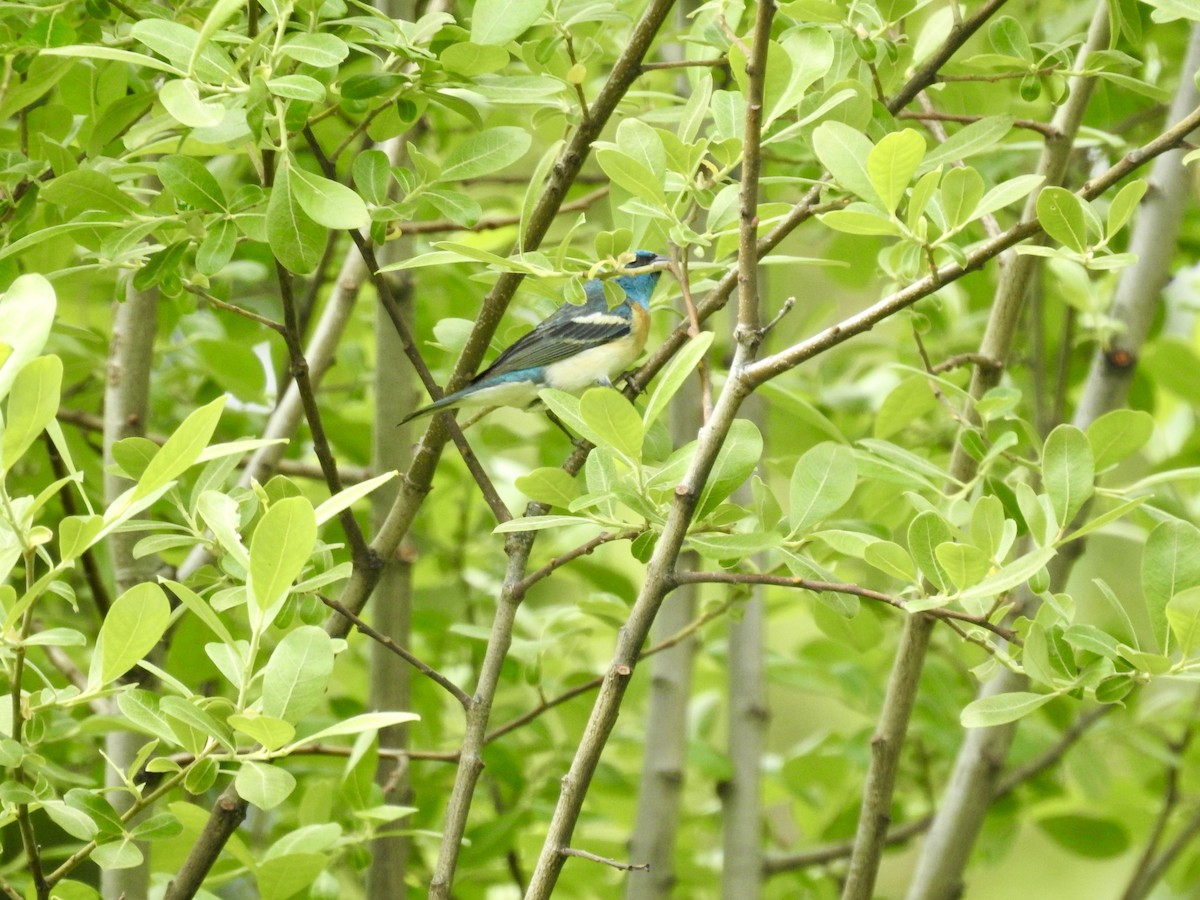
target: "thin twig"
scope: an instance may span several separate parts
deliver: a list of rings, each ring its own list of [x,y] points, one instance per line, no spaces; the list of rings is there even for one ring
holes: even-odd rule
[[[949,74],[943,73],[939,74],[936,80],[940,82],[950,83],[957,82],[986,82],[990,83],[1027,77],[1031,73],[1030,69],[995,73],[965,73]],[[1053,74],[1059,71],[1059,66],[1047,66],[1031,71],[1039,77]]]
[[[359,631],[388,649],[455,697],[464,709],[470,709],[473,701],[470,696],[445,676],[422,661],[409,651],[398,644],[391,638],[378,632],[355,614],[347,609],[339,602],[318,593],[319,598],[326,606],[345,617],[357,627]]]
[[[969,124],[980,121],[987,117],[980,115],[955,114],[928,110],[919,111],[903,110],[896,117],[903,119],[936,122],[952,122],[964,124]],[[1020,118],[1012,120],[1014,127],[1035,131],[1046,137],[1056,136],[1057,131],[1051,124],[1029,119]]]
[[[648,863],[634,864],[621,862],[617,860],[600,856],[584,850],[567,847],[560,851],[563,856],[576,857],[603,864],[624,871],[648,871],[650,867]]]
[[[331,496],[335,496],[343,490],[343,483],[327,438],[300,339],[298,318],[293,295],[291,274],[277,260],[275,265],[286,327],[283,334],[291,362],[292,374],[303,405],[313,444],[313,450],[319,461]],[[338,516],[350,547],[355,567],[381,568],[381,561],[375,550],[369,546],[352,511],[345,508]]]
[[[642,72],[693,67],[729,67],[729,61],[725,56],[711,59],[695,60],[674,60],[646,63],[642,64],[641,68]]]
[[[209,292],[198,286],[188,284],[186,289],[203,300],[212,307],[228,312],[257,323],[283,336],[285,325],[277,321],[218,299]]]
[[[967,365],[973,365],[979,368],[991,370],[1001,368],[1001,362],[978,353],[969,352],[954,355],[928,368],[929,373],[937,375]]]
[[[615,541],[632,540],[643,533],[646,529],[630,529],[622,532],[603,532],[573,549],[553,558],[537,570],[529,574],[517,584],[516,590],[525,594],[533,585],[542,580],[564,565],[584,555],[590,555],[598,546]]]
[[[85,578],[92,594],[93,601],[98,617],[102,622],[112,604],[110,594],[92,547],[88,547],[81,555]],[[66,479],[69,473],[55,443],[46,431],[43,436],[50,464],[56,480]],[[78,512],[74,491],[75,486],[71,483],[64,483],[59,494],[65,516],[77,516]],[[97,418],[98,429],[103,431],[103,422]]]
[[[822,581],[790,576],[778,576],[755,573],[727,572],[680,571],[674,574],[674,585],[693,583],[752,584],[759,584],[793,588],[818,592],[830,592],[851,595],[881,603],[901,610],[905,610],[905,601],[888,594],[853,584]],[[924,611],[934,618],[954,620],[981,627],[1019,646],[1021,642],[1015,631],[1004,626],[989,622],[985,617],[945,608]]]

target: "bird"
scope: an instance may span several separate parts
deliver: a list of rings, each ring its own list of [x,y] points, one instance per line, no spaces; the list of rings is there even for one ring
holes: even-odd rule
[[[488,367],[476,375],[467,386],[410,413],[399,425],[435,412],[464,405],[501,406],[526,406],[537,400],[538,390],[548,387],[576,394],[593,385],[607,386],[639,356],[645,346],[650,324],[649,301],[663,270],[638,271],[670,260],[647,250],[637,250],[633,261],[614,280],[627,296],[623,302],[610,310],[600,279],[589,279],[584,285],[585,302],[580,305],[566,303],[507,348]]]

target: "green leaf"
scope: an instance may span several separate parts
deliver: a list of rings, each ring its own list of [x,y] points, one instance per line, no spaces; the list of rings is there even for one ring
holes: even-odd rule
[[[1081,814],[1068,814],[1047,817],[1038,821],[1038,827],[1054,841],[1073,855],[1087,859],[1111,859],[1122,856],[1128,851],[1131,843],[1128,829],[1120,821]]]
[[[960,723],[967,728],[991,727],[1015,721],[1028,715],[1055,698],[1056,694],[1039,694],[1028,692],[1010,692],[983,697],[968,704],[963,710],[960,716]]]
[[[473,9],[470,38],[473,43],[499,45],[506,44],[521,35],[539,19],[548,4],[548,0],[478,0]]]
[[[1066,528],[1092,494],[1094,485],[1094,466],[1091,448],[1084,433],[1072,425],[1063,424],[1055,428],[1048,437],[1043,448],[1042,465],[1044,482],[1056,520],[1061,528]]]
[[[866,203],[853,203],[846,209],[833,211],[819,215],[820,221],[832,228],[843,233],[865,235],[895,236],[901,233],[899,225],[884,214],[876,207]]]
[[[285,597],[294,581],[311,557],[317,539],[317,523],[311,502],[302,497],[291,497],[274,502],[256,526],[251,543],[249,585],[255,602],[261,610],[268,610]]]
[[[914,129],[905,129],[884,136],[868,155],[866,166],[871,183],[882,200],[886,211],[890,213],[895,211],[925,154],[926,146],[924,138]]]
[[[1142,410],[1116,409],[1104,414],[1088,425],[1086,432],[1088,441],[1091,447],[1096,471],[1101,471],[1133,454],[1147,442],[1153,433],[1154,419],[1150,414]]]
[[[606,147],[597,150],[595,154],[598,164],[614,183],[628,191],[635,196],[651,204],[665,205],[666,199],[661,176],[653,172],[640,162],[619,150]]]
[[[388,192],[392,177],[388,157],[382,150],[368,150],[355,156],[351,168],[354,182],[361,196],[370,203],[378,206],[388,203]]]
[[[244,6],[244,0],[216,0],[206,16],[198,37],[189,65],[189,71],[195,71],[201,53],[208,47],[211,40],[218,30]]]
[[[267,235],[268,243],[274,255],[289,271],[302,275],[311,273],[318,265],[324,250],[326,239],[326,231],[305,212],[296,196],[289,166],[280,166],[270,193],[266,216]]]
[[[264,715],[293,724],[321,703],[334,663],[333,639],[320,627],[305,625],[288,633],[272,652],[263,672],[262,709]]]
[[[924,213],[937,190],[941,177],[941,171],[929,171],[919,179],[913,187],[909,199],[906,212],[906,223],[909,229],[914,229]]]
[[[53,287],[47,279],[37,274],[25,274],[16,278],[0,298],[0,347],[8,348],[8,354],[0,365],[0,400],[7,396],[18,374],[32,360],[40,354],[49,336],[55,315],[57,302]]]
[[[1168,602],[1165,609],[1165,615],[1176,644],[1181,651],[1185,659],[1192,657],[1200,646],[1200,585],[1177,592]]]
[[[778,546],[783,538],[775,532],[746,532],[722,533],[711,532],[709,533],[692,533],[687,536],[686,545],[690,548],[706,558],[720,561],[727,560],[739,560]]]
[[[8,398],[7,415],[0,450],[3,472],[7,473],[29,448],[55,416],[58,410],[63,368],[61,360],[56,356],[44,356],[33,359],[24,365],[13,381]]]
[[[118,708],[122,716],[137,728],[174,746],[180,744],[167,719],[161,712],[159,697],[147,691],[137,689],[118,693],[116,699]]]
[[[790,504],[789,523],[794,533],[807,529],[832,515],[848,501],[854,490],[857,480],[857,466],[851,450],[835,442],[824,442],[813,447],[802,456],[793,470],[790,483]]]
[[[223,219],[212,224],[196,252],[196,267],[200,273],[210,276],[217,274],[230,262],[237,245],[238,229],[232,220]]]
[[[524,129],[512,126],[503,126],[485,130],[467,137],[452,150],[444,165],[438,181],[442,182],[463,180],[493,174],[518,161],[528,150],[532,142],[532,136]]]
[[[869,545],[864,549],[863,558],[866,563],[905,583],[916,584],[916,568],[911,556],[903,547],[893,542],[880,540]]]
[[[90,856],[91,861],[103,870],[112,870],[132,868],[140,865],[143,861],[143,854],[130,836],[117,841],[100,844],[94,848]]]
[[[157,174],[165,186],[178,198],[194,208],[216,212],[227,211],[227,201],[225,195],[216,178],[201,162],[192,157],[180,155],[171,155],[162,158],[157,164]]]
[[[1026,61],[1033,61],[1034,56],[1024,29],[1018,20],[1009,16],[1001,16],[990,23],[988,31],[989,40],[997,53],[1005,55]]]
[[[145,497],[174,480],[196,462],[211,439],[218,423],[227,398],[221,396],[191,413],[158,451],[146,467],[139,480],[134,495],[134,499]]]
[[[609,447],[632,467],[640,465],[641,451],[645,436],[642,420],[635,409],[621,393],[610,388],[592,388],[585,392],[580,399],[579,407],[580,415],[592,434],[596,436],[600,445]]]
[[[998,211],[1027,196],[1045,180],[1044,176],[1038,175],[1022,175],[1003,182],[987,192],[977,206],[975,212],[976,218]]]
[[[239,533],[240,515],[237,502],[226,495],[213,491],[203,491],[198,498],[196,504],[196,511],[213,535],[222,550],[229,554],[244,570],[248,571],[250,567],[250,558]]]
[[[877,193],[867,169],[867,161],[874,148],[869,139],[859,131],[841,122],[827,121],[816,128],[812,137],[813,148],[819,160],[841,186],[868,202],[882,209],[887,207]]]
[[[220,772],[218,762],[210,757],[199,759],[187,768],[183,785],[186,792],[198,795],[202,795],[212,788]]]
[[[907,538],[910,552],[916,561],[923,575],[941,591],[950,590],[951,582],[948,575],[937,560],[936,549],[939,545],[953,541],[953,533],[948,523],[937,513],[931,510],[926,510],[915,517],[909,525]]]
[[[169,115],[181,124],[190,128],[207,128],[219,125],[225,116],[226,110],[222,104],[201,99],[198,85],[192,80],[184,78],[166,81],[159,90],[158,98]]]
[[[694,520],[700,522],[746,480],[758,464],[763,450],[763,438],[757,426],[748,419],[735,419],[718,454],[697,503]]]
[[[508,52],[502,47],[468,41],[463,41],[448,45],[441,53],[440,61],[447,70],[469,77],[501,71],[509,62],[510,57]]]
[[[302,738],[288,750],[307,744],[312,744],[335,736],[355,735],[379,730],[419,720],[421,716],[408,712],[375,712],[356,715]]]
[[[226,627],[208,601],[188,587],[179,582],[167,579],[163,579],[162,583],[187,610],[198,617],[225,645],[232,646],[235,642],[231,633]]]
[[[517,478],[515,482],[517,489],[533,500],[556,507],[565,508],[581,494],[578,482],[560,467],[541,467]]]
[[[61,560],[65,562],[79,557],[98,537],[104,525],[103,516],[92,515],[88,516],[65,516],[59,526],[59,551]]]
[[[321,82],[311,76],[296,74],[269,78],[266,83],[269,94],[286,99],[292,99],[312,103],[320,103],[324,101],[326,96],[326,88]]]
[[[89,677],[89,685],[100,686],[108,685],[131,669],[157,644],[165,632],[170,616],[170,605],[161,587],[151,581],[136,585],[125,592],[112,604],[101,627],[99,636],[100,652],[94,656]]]
[[[984,191],[984,183],[982,177],[973,167],[956,167],[947,171],[941,181],[940,200],[949,228],[958,228],[971,220]]]
[[[165,812],[153,816],[137,824],[130,832],[132,838],[142,841],[159,840],[177,836],[183,832],[183,825],[176,816],[169,812]]]
[[[948,542],[937,545],[934,549],[935,558],[952,583],[960,590],[973,586],[986,576],[991,568],[991,560],[974,545]]]
[[[224,722],[217,719],[201,706],[198,698],[186,698],[174,696],[164,696],[160,702],[160,709],[169,719],[173,728],[182,741],[189,730],[198,738],[197,745],[202,747],[209,737],[215,740],[232,753],[235,750],[231,731]]]
[[[120,189],[109,176],[94,169],[77,169],[72,172],[64,172],[42,189],[41,198],[61,207],[67,215],[77,215],[90,211],[117,212],[124,215],[133,212],[145,212],[145,207]]]
[[[330,33],[311,33],[291,36],[279,49],[282,54],[307,64],[323,68],[335,66],[342,62],[349,55],[350,47],[340,38]]]
[[[394,470],[382,474],[344,489],[336,495],[321,503],[315,510],[315,520],[318,525],[324,524],[352,505],[356,501],[370,494],[377,488],[397,477],[399,473]]]
[[[539,397],[546,406],[570,429],[595,444],[599,444],[600,440],[598,436],[592,433],[590,427],[582,417],[580,410],[580,400],[573,395],[556,389],[546,388],[538,392]]]
[[[1175,595],[1200,585],[1200,530],[1189,523],[1175,520],[1159,524],[1147,538],[1142,558],[1141,577],[1143,593],[1151,623],[1160,648],[1166,653],[1167,624],[1166,607]]]
[[[976,122],[968,124],[929,151],[921,162],[919,170],[928,172],[942,165],[957,161],[990,150],[1010,132],[1014,124],[1014,118],[1009,115],[996,115],[985,117]]]
[[[989,600],[1004,593],[1036,576],[1042,569],[1056,554],[1054,547],[1047,547],[1037,549],[1010,562],[975,585],[961,592],[960,598],[964,604],[975,600],[984,599]]]
[[[273,809],[288,798],[296,788],[296,779],[284,769],[265,763],[254,761],[247,761],[242,763],[235,778],[235,790],[244,800],[263,810]]]
[[[972,511],[970,526],[970,541],[991,559],[999,557],[1006,542],[1006,523],[1003,502],[995,495],[984,495],[977,500]]]
[[[86,812],[70,807],[64,801],[46,800],[42,802],[42,808],[54,823],[70,835],[81,841],[89,841],[96,837],[98,830],[97,824]]]
[[[362,229],[370,226],[370,215],[364,202],[353,190],[335,181],[309,173],[297,167],[290,167],[291,186],[297,201],[305,212],[317,223],[331,229]]]
[[[1068,248],[1082,253],[1088,246],[1086,219],[1082,200],[1070,191],[1060,187],[1051,186],[1044,189],[1038,196],[1036,207],[1039,221],[1046,232],[1050,237]]]
[[[313,886],[320,874],[328,868],[330,860],[327,856],[319,853],[292,853],[275,855],[273,846],[270,855],[255,866],[254,875],[260,900],[286,900]]]
[[[69,628],[58,627],[51,628],[28,635],[22,642],[25,646],[85,646],[88,642],[86,637],[79,631]]]
[[[493,529],[492,533],[497,534],[525,532],[580,525],[594,525],[592,520],[581,516],[559,515],[546,515],[544,516],[525,516],[513,519],[498,525]]]
[[[643,425],[647,430],[663,411],[711,346],[714,336],[712,332],[700,332],[679,350],[664,367],[649,394],[646,407],[642,417]]]
[[[126,63],[141,68],[143,67],[173,75],[181,76],[185,74],[183,69],[163,62],[152,56],[125,50],[93,44],[75,45],[42,49],[38,52],[44,56],[76,57],[90,59],[102,59]]]
[[[1124,186],[1111,201],[1108,212],[1105,234],[1106,240],[1111,240],[1124,226],[1132,216],[1141,200],[1145,194],[1148,186],[1146,181],[1139,179]]]
[[[200,34],[188,26],[164,19],[150,18],[136,21],[130,29],[130,35],[183,71],[193,74],[201,81],[208,84],[221,85],[233,72],[233,64],[220,48],[210,43],[202,43]]]

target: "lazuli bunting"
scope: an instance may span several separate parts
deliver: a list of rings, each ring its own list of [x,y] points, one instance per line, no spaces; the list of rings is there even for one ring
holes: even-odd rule
[[[500,406],[527,406],[536,400],[538,390],[546,387],[577,393],[592,385],[611,385],[612,379],[627,369],[644,349],[650,325],[649,302],[662,270],[635,273],[639,269],[669,261],[665,258],[641,249],[626,268],[632,271],[614,279],[627,295],[625,301],[609,310],[601,281],[593,278],[584,283],[585,302],[579,306],[568,302],[503,351],[491,365],[475,376],[469,385],[409,414],[400,424],[440,410],[465,405]]]

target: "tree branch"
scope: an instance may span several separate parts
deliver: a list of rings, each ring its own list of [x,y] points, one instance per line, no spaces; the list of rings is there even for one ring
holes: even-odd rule
[[[291,275],[277,260],[275,264],[283,309],[285,326],[283,334],[289,355],[294,383],[299,394],[312,439],[314,452],[319,461],[331,496],[335,496],[343,490],[343,484],[326,435],[301,342],[298,317],[293,295]],[[350,547],[355,567],[378,568],[382,565],[379,557],[367,542],[351,509],[343,509],[338,516]]]
[[[239,797],[232,781],[214,803],[208,819],[176,875],[169,883],[164,894],[164,900],[187,900],[195,896],[228,840],[244,820],[248,811],[248,802]]]
[[[389,637],[378,632],[355,614],[348,610],[340,603],[323,595],[317,594],[322,602],[337,613],[347,618],[358,630],[402,659],[422,674],[439,685],[454,697],[464,709],[470,709],[473,702],[471,697],[445,676],[422,661],[409,651],[402,647]]]
[[[756,584],[802,589],[818,593],[826,591],[851,595],[881,603],[903,611],[906,601],[888,594],[854,584],[822,581],[798,577],[736,572],[677,572],[674,576],[675,584],[703,583]],[[984,628],[1012,643],[1020,645],[1021,641],[1014,630],[991,622],[984,616],[979,616],[947,608],[925,610],[927,615],[935,618],[962,622]]]

